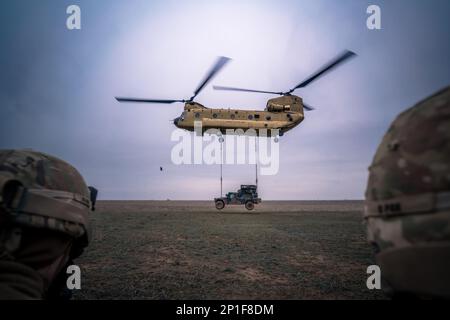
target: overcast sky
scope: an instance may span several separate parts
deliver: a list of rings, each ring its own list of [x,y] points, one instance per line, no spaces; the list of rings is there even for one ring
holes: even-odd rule
[[[345,48],[358,53],[357,57],[304,89],[294,92],[317,109],[306,114],[304,122],[280,140],[280,169],[277,175],[260,177],[260,193],[263,199],[363,199],[368,167],[385,131],[398,113],[450,83],[450,1],[397,0],[385,1],[346,0],[262,1],[145,1],[141,0],[51,1],[6,1],[1,2],[0,19],[0,148],[32,148],[61,157],[78,168],[88,183],[100,189],[100,199],[210,199],[220,194],[219,166],[172,164],[170,156],[174,143],[169,140],[174,127],[170,121],[181,113],[183,104],[164,105],[118,104],[113,96],[132,96],[181,99],[189,97],[217,56],[227,56],[233,59],[212,83],[278,91],[290,89]],[[234,107],[262,110],[271,95],[214,91],[211,84],[196,99],[209,107]],[[254,167],[246,165],[224,167],[224,191],[236,190],[241,183],[253,183]],[[80,5],[82,29],[70,31],[66,27],[66,8],[72,4]],[[371,3],[381,6],[382,30],[367,30],[367,8]]]

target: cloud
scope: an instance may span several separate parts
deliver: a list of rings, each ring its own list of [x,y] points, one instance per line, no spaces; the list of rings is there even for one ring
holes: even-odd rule
[[[347,48],[356,51],[359,56],[306,88],[295,92],[318,109],[306,114],[305,122],[282,137],[280,171],[276,176],[260,177],[260,192],[265,199],[346,199],[363,197],[368,166],[383,134],[397,114],[450,82],[449,66],[450,46],[447,42],[449,1],[380,1],[382,12],[382,31],[369,31],[365,26],[367,1],[185,1],[78,1],[82,11],[82,30],[69,32],[65,27],[65,2],[42,1],[31,4],[27,1],[10,1],[2,7],[0,26],[4,40],[0,54],[2,69],[0,76],[0,148],[33,148],[57,155],[74,164],[90,183],[97,186],[102,199],[210,199],[220,193],[218,166],[175,166],[170,162],[172,124],[171,120],[181,113],[183,105],[146,105],[118,104],[113,96],[131,96],[157,98],[188,98],[218,55],[230,56],[234,60],[215,78],[214,83],[268,90],[285,90],[300,82],[334,55]],[[212,107],[263,109],[270,95],[242,94],[213,91],[209,85],[198,97],[199,102]],[[226,166],[224,191],[234,191],[241,184],[255,181],[253,166]],[[161,165],[166,168],[162,174],[158,169]]]

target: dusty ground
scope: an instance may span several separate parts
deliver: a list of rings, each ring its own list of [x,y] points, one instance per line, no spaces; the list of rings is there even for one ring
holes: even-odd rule
[[[230,207],[219,213],[212,202],[166,201],[104,201],[99,203],[94,218],[95,227],[94,240],[82,258],[76,261],[82,270],[82,288],[74,297],[78,299],[303,299],[383,299],[383,294],[366,289],[365,283],[367,278],[366,267],[373,263],[370,249],[366,242],[361,217],[362,201],[331,201],[265,202],[250,214],[242,207]]]

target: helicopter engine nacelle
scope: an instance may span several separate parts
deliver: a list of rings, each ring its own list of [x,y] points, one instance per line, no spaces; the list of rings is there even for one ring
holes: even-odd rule
[[[266,110],[270,112],[277,112],[290,111],[291,108],[290,105],[283,105],[275,104],[271,103],[273,104],[268,104]]]
[[[266,108],[266,111],[273,112],[284,112],[289,111],[296,112],[300,112],[303,110],[302,105],[302,100],[300,97],[293,95],[286,95],[281,97],[275,98],[268,100]]]

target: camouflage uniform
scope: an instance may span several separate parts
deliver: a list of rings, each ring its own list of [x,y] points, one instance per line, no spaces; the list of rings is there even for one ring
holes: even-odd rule
[[[399,115],[385,135],[376,153],[369,171],[364,217],[367,223],[368,239],[375,249],[377,263],[380,267],[383,281],[383,287],[389,293],[395,295],[411,295],[422,297],[450,298],[450,87],[447,87]]]
[[[61,274],[65,272],[64,268],[72,259],[77,257],[88,244],[90,235],[88,215],[92,206],[89,191],[81,175],[69,164],[57,158],[42,153],[25,150],[0,150],[0,299],[39,299],[48,297],[52,291],[52,286]]]

